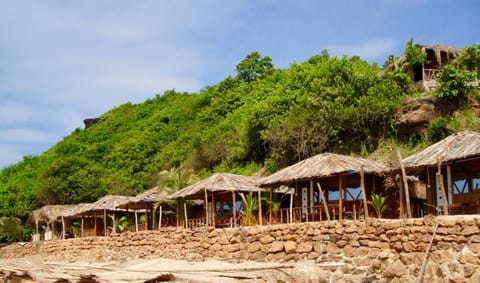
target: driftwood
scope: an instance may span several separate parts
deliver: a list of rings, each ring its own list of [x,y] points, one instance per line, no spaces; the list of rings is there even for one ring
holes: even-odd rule
[[[430,241],[429,245],[425,253],[423,260],[421,269],[418,276],[417,281],[418,283],[422,283],[426,267],[427,261],[428,261],[429,253],[432,247],[434,238],[435,238],[438,226],[439,225],[438,222],[436,222],[434,227],[432,237]]]

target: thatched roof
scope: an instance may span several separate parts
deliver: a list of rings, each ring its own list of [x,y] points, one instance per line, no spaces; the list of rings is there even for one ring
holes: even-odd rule
[[[92,203],[82,203],[74,205],[70,208],[65,210],[62,215],[65,217],[73,217],[79,215],[81,215],[87,212]]]
[[[444,139],[419,152],[404,159],[403,161],[405,168],[411,168],[427,166],[433,166],[438,164],[438,158],[443,163],[480,156],[480,133],[468,130],[467,130],[451,135]]]
[[[322,153],[299,162],[283,169],[271,175],[260,182],[260,186],[268,186],[293,183],[296,180],[305,180],[313,178],[320,178],[335,175],[349,173],[359,173],[361,166],[364,166],[364,172],[371,174],[380,174],[389,170],[387,166],[381,163],[363,158],[329,153]]]
[[[46,221],[48,222],[55,221],[61,217],[65,212],[70,210],[76,206],[74,205],[46,205],[42,207],[33,211],[32,212],[29,218],[28,222],[33,223],[37,222],[38,221]]]
[[[125,204],[134,199],[135,198],[130,196],[110,195],[106,195],[98,200],[92,204],[87,208],[86,212],[91,212],[107,210],[112,211],[117,210],[117,209],[120,205]]]
[[[194,184],[184,188],[176,192],[169,197],[170,199],[183,198],[189,198],[193,199],[195,198],[202,199],[204,195],[204,190],[211,192],[233,191],[246,192],[254,191],[256,192],[260,190],[257,186],[257,182],[261,179],[260,177],[246,176],[228,173],[214,173],[213,175]]]
[[[144,209],[145,205],[158,202],[167,200],[168,194],[167,192],[163,191],[160,190],[158,186],[148,190],[132,198],[126,203],[119,205],[118,208],[127,209],[133,209],[135,210],[140,209]]]

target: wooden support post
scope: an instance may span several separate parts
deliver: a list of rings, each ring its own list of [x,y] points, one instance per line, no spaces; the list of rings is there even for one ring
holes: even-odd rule
[[[269,206],[269,223],[272,223],[272,204],[273,192],[273,188],[270,188],[269,199],[270,199]]]
[[[361,190],[363,197],[364,216],[365,221],[368,217],[368,203],[366,191],[365,185],[364,166],[362,165],[360,169],[360,184]]]
[[[340,175],[339,178],[339,220],[342,220],[343,218],[343,200],[344,188],[343,175]]]
[[[320,183],[317,182],[317,186],[319,190],[321,198],[327,218],[328,221],[330,221],[330,214],[328,208],[327,202],[325,198],[324,193],[321,187]]]
[[[104,209],[104,216],[103,220],[104,224],[104,236],[107,236],[107,224],[106,209]]]
[[[62,239],[65,239],[66,237],[65,233],[66,234],[65,222],[63,214],[61,218],[62,224]]]
[[[159,216],[158,229],[160,230],[162,223],[162,215],[163,217],[162,213],[163,215],[162,210],[162,205],[160,205],[159,208]]]
[[[259,221],[259,225],[261,226],[263,225],[262,216],[262,207],[261,196],[261,192],[259,189],[258,194],[258,207]]]
[[[205,219],[206,223],[204,224],[208,225],[209,221],[208,214],[208,196],[206,188],[204,188],[204,193],[205,201],[204,205],[205,209]]]
[[[234,222],[233,227],[237,227],[237,223],[236,206],[236,195],[235,191],[232,191],[232,202],[233,216],[233,220]]]
[[[436,175],[437,177],[438,184],[440,188],[443,200],[443,211],[444,215],[449,215],[449,210],[448,212],[449,205],[448,198],[446,193],[444,184],[443,180],[443,176],[441,172],[441,161],[440,156],[437,160],[437,162],[438,170]]]
[[[186,227],[184,228],[188,228],[188,218],[187,209],[187,205],[185,201],[184,203],[184,209],[185,221]]]
[[[96,214],[94,211],[93,215],[94,225],[94,236],[97,236],[97,223]]]
[[[84,217],[82,214],[81,223],[81,235],[80,235],[83,239],[84,235]]]
[[[212,227],[214,227],[215,229],[216,225],[215,221],[216,211],[215,196],[213,192],[212,193]]]
[[[290,192],[290,202],[289,211],[290,223],[293,223],[293,203],[294,191]]]
[[[397,156],[398,156],[402,174],[403,186],[403,187],[405,194],[405,203],[406,207],[407,215],[408,218],[412,218],[411,208],[410,201],[409,190],[407,177],[405,169],[403,163],[401,154],[399,150],[397,150]]]
[[[447,185],[448,203],[451,204],[453,200],[453,186],[451,174],[451,167],[449,163],[446,167],[447,171]]]
[[[138,222],[138,213],[135,209],[135,231],[137,232],[139,231]]]
[[[179,211],[180,202],[178,198],[176,200],[176,219],[177,225],[175,226],[179,227],[180,225],[180,213],[179,215],[180,209]]]

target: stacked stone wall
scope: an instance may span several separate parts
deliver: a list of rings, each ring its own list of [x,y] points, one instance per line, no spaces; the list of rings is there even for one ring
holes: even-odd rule
[[[420,271],[425,253],[429,247],[435,225],[438,221],[438,228],[430,250],[430,254],[425,271],[425,282],[480,282],[480,216],[469,216],[429,217],[418,219],[399,220],[369,219],[365,221],[340,221],[288,224],[222,229],[204,227],[192,230],[188,229],[166,228],[159,231],[127,232],[104,237],[78,238],[43,242],[39,250],[45,260],[94,260],[99,261],[141,257],[145,258],[160,257],[198,261],[209,259],[216,259],[232,261],[263,261],[292,262],[306,260],[316,261],[318,267],[330,263],[342,264],[335,273],[348,281],[348,276],[409,282],[415,281]]]

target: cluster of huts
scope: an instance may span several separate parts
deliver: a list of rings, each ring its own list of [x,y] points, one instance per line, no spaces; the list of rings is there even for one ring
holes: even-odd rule
[[[386,209],[381,217],[390,218],[421,217],[427,214],[480,214],[480,132],[464,131],[453,135],[403,160],[398,152],[398,165],[393,166],[362,158],[329,153],[322,153],[285,168],[267,177],[244,176],[227,173],[218,173],[169,195],[155,187],[137,196],[118,196],[108,195],[91,204],[63,205],[48,205],[32,212],[31,220],[36,226],[35,240],[40,240],[40,230],[44,231],[42,239],[96,236],[101,236],[123,230],[138,231],[169,226],[190,228],[202,226],[225,227],[235,227],[239,225],[266,225],[281,223],[357,219],[377,216],[369,200],[374,195],[386,197]],[[254,222],[245,221],[247,217]]]

